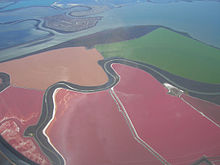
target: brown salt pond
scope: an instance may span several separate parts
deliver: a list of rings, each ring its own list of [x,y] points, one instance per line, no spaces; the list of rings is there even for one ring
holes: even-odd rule
[[[102,68],[98,65],[97,61],[103,59],[100,53],[95,49],[90,49],[88,50],[83,47],[72,47],[66,48],[58,49],[37,54],[20,59],[15,60],[2,63],[0,63],[0,71],[9,74],[11,79],[11,85],[19,87],[35,89],[45,90],[51,85],[57,82],[61,81],[65,81],[83,86],[96,86],[101,85],[107,82],[108,80],[107,76]]]

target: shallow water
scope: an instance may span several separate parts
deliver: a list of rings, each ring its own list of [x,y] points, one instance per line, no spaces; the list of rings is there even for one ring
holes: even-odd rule
[[[40,30],[36,30],[35,27],[37,26],[38,22],[39,21],[33,20],[28,20],[16,24],[8,25],[7,24],[3,25],[0,26],[0,37],[1,35],[0,44],[0,50],[3,49],[13,46],[26,43],[40,38],[44,38],[50,35],[50,33],[45,31]]]
[[[135,5],[119,8],[117,8],[103,14],[104,18],[100,23],[99,26],[108,27],[112,28],[118,26],[128,26],[140,24],[153,25],[161,25],[169,27],[179,31],[187,32],[193,37],[206,43],[220,48],[220,31],[219,33],[220,25],[219,17],[220,15],[220,2],[208,1],[201,2],[195,1],[197,2],[183,2],[162,4],[154,3],[142,3]]]
[[[96,15],[103,16],[102,20],[94,27],[89,29],[73,33],[65,34],[58,33],[52,30],[46,29],[39,24],[39,29],[33,30],[34,24],[25,28],[27,31],[34,31],[34,33],[25,33],[21,31],[23,38],[42,39],[42,34],[46,34],[42,30],[48,31],[55,34],[50,40],[45,43],[23,48],[23,47],[12,47],[17,45],[21,43],[25,43],[22,37],[17,38],[15,34],[9,39],[15,41],[10,44],[2,44],[1,49],[8,47],[10,45],[12,48],[0,52],[1,56],[3,54],[5,55],[0,57],[0,61],[11,58],[12,56],[12,52],[16,51],[18,53],[14,56],[19,56],[51,46],[82,36],[100,31],[118,27],[123,27],[135,25],[159,25],[166,26],[178,31],[186,32],[194,38],[210,45],[220,48],[220,33],[219,35],[220,23],[219,19],[220,13],[220,3],[213,1],[193,1],[195,2],[158,3],[153,3],[149,2],[143,3],[138,3],[117,8],[115,8]],[[3,22],[30,19],[40,19],[44,16],[61,14],[75,9],[61,9],[57,8],[55,9],[47,7],[32,7],[11,12],[6,12],[0,13],[0,22]],[[6,25],[0,25],[1,32],[7,30]],[[18,29],[19,24],[12,24],[12,28]],[[43,11],[41,12],[37,11],[38,8]],[[53,1],[48,1],[48,5]],[[31,8],[34,12],[29,12]],[[60,3],[65,1],[56,1]],[[4,34],[5,37],[8,34]],[[29,39],[28,42],[32,39]],[[0,42],[4,43],[5,41]]]

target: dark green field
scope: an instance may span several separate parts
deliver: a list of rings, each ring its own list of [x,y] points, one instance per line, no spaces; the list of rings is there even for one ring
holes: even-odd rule
[[[108,44],[101,44],[95,46],[97,49],[105,58],[110,57],[121,57],[136,61],[144,62],[150,64],[154,65],[171,73],[193,80],[209,83],[220,83],[220,50],[209,46],[200,42],[195,40],[164,28],[160,28],[140,38],[126,41]]]

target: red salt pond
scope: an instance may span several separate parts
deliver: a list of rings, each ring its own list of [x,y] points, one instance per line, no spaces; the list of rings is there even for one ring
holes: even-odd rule
[[[186,165],[191,164],[203,156],[212,157],[220,156],[220,129],[212,122],[200,114],[178,97],[172,96],[167,94],[168,90],[149,74],[139,69],[119,64],[114,64],[113,67],[120,76],[121,77],[120,81],[114,89],[116,95],[122,103],[121,107],[123,107],[131,120],[136,131],[141,140],[145,142],[171,164]]]
[[[54,96],[56,105],[55,110],[55,117],[46,130],[46,133],[50,139],[51,142],[57,150],[61,153],[65,160],[67,165],[102,165],[106,164],[119,165],[147,165],[145,164],[154,165],[158,165],[162,164],[156,157],[135,140],[121,112],[119,112],[117,105],[111,96],[109,91],[105,91],[93,93],[80,93],[63,89],[57,89]]]
[[[80,165],[99,165],[108,164],[119,165],[123,164],[144,165],[148,164],[153,165],[161,164],[159,159],[166,163],[174,165],[187,165],[192,163],[204,156],[209,157],[215,157],[220,155],[220,131],[219,127],[198,112],[180,98],[173,96],[167,94],[168,90],[149,74],[139,69],[119,64],[114,64],[113,67],[120,77],[120,82],[113,88],[106,91],[91,93],[81,93],[64,89],[57,89],[54,94],[55,114],[53,119],[48,125],[46,129],[46,133],[52,144],[64,158],[67,165],[75,164]]]
[[[192,97],[188,95],[183,95],[182,97],[185,101],[191,105],[198,111],[202,113],[207,117],[214,122],[220,127],[220,105],[219,105],[202,100],[198,98]]]
[[[29,126],[36,124],[40,116],[43,97],[43,92],[41,91],[24,89],[20,88],[10,87],[0,93],[0,133],[3,138],[14,148],[19,152],[31,160],[39,164],[44,165],[50,164],[47,158],[40,149],[35,141],[31,138],[23,137],[24,130]]]

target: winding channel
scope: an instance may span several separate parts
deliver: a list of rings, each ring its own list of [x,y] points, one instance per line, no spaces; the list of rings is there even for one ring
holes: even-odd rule
[[[120,58],[110,58],[99,61],[99,63],[106,73],[108,77],[108,82],[100,86],[82,86],[62,81],[56,83],[47,88],[44,95],[43,102],[42,110],[40,118],[37,124],[29,127],[24,131],[24,136],[29,137],[33,137],[50,160],[50,163],[54,165],[64,165],[65,161],[61,154],[55,149],[49,141],[48,137],[45,135],[44,131],[53,119],[55,105],[54,104],[54,94],[58,88],[62,88],[79,92],[89,93],[98,91],[102,91],[114,87],[119,81],[119,77],[111,67],[113,63],[117,63],[126,65],[141,69],[150,74],[155,78],[161,83],[168,83],[188,93],[192,96],[198,97],[212,102],[212,97],[219,96],[220,94],[220,84],[211,84],[201,83],[176,76],[173,75],[154,66],[148,64],[132,61],[126,59]],[[0,136],[0,148],[3,153],[12,161],[17,163],[19,159],[22,163],[20,164],[36,164],[25,157],[18,152],[14,149]],[[0,81],[1,79],[0,87],[0,91],[6,89],[10,84],[10,76],[4,73],[0,73]],[[220,102],[216,102],[216,104],[220,104]]]

